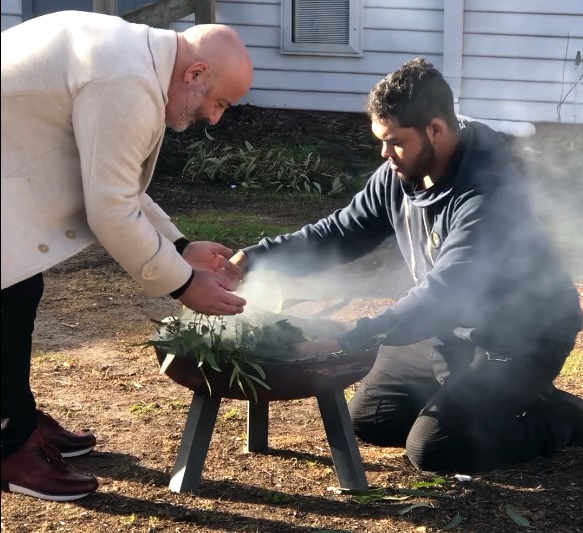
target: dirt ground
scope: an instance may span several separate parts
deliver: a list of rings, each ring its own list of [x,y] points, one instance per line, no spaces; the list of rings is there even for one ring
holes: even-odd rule
[[[320,531],[354,533],[427,533],[440,531],[458,515],[464,519],[455,530],[479,533],[505,533],[529,529],[557,533],[583,533],[582,477],[583,473],[583,449],[567,449],[531,462],[475,476],[468,482],[461,482],[448,475],[445,487],[427,489],[438,495],[361,503],[327,489],[339,486],[317,406],[313,398],[270,404],[269,454],[245,453],[247,402],[223,399],[206,462],[200,489],[194,493],[170,492],[168,485],[193,393],[161,375],[153,352],[138,346],[153,334],[151,319],[161,319],[179,310],[174,300],[150,298],[96,245],[75,258],[47,272],[45,295],[40,307],[34,341],[36,353],[32,369],[32,382],[39,406],[69,428],[94,430],[98,440],[96,450],[84,458],[70,459],[78,467],[99,476],[99,492],[75,503],[46,502],[19,495],[2,493],[2,530],[8,533],[49,532],[201,532],[304,533]],[[413,470],[402,450],[359,445],[369,485],[399,491],[435,477]],[[373,313],[386,302],[372,297],[335,316],[349,321],[360,315]],[[556,385],[583,397],[583,368],[557,380]],[[531,528],[519,524],[520,517],[529,521]],[[412,504],[427,504],[409,510]],[[583,301],[583,284],[578,288]]]

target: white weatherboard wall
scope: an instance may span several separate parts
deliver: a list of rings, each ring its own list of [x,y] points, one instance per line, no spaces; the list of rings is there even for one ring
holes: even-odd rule
[[[577,82],[583,73],[583,64],[575,66],[576,51],[583,53],[583,0],[465,0],[462,86],[459,110],[462,114],[485,119],[498,119],[537,122],[558,122],[557,106],[569,90],[574,88],[559,109],[561,122],[583,124],[583,85]]]
[[[356,112],[365,111],[366,96],[375,83],[406,61],[420,55],[428,58],[438,69],[442,68],[443,36],[443,0],[364,0],[364,57],[339,57],[284,55],[280,53],[280,31],[281,23],[280,0],[217,0],[216,5],[216,22],[231,25],[238,31],[249,48],[255,68],[253,87],[245,101],[257,106],[284,108]],[[179,31],[192,24],[193,18],[187,18],[171,26]]]
[[[1,31],[3,31],[22,22],[22,5],[21,0],[1,0]]]
[[[238,30],[249,47],[256,69],[254,85],[246,101],[259,106],[340,111],[363,111],[367,93],[378,80],[407,60],[420,55],[426,57],[443,72],[454,88],[460,114],[483,119],[540,122],[558,122],[557,106],[566,93],[576,85],[559,109],[561,123],[583,123],[583,85],[576,83],[583,72],[583,65],[575,66],[576,51],[583,51],[583,0],[364,0],[364,53],[362,58],[291,56],[280,54],[280,33],[281,17],[279,0],[216,0],[216,21],[229,24]],[[179,30],[193,23],[191,18],[173,25]]]
[[[245,102],[264,107],[364,112],[367,94],[376,82],[405,61],[418,56],[425,56],[442,72],[453,87],[458,113],[480,119],[543,122],[583,123],[583,83],[576,83],[583,72],[583,64],[575,65],[576,51],[583,53],[583,0],[363,0],[363,34],[364,52],[362,57],[339,57],[284,55],[280,54],[281,32],[281,0],[216,0],[216,21],[234,26],[248,46],[255,68],[254,84]],[[1,0],[2,30],[22,21],[22,0]],[[192,15],[172,24],[171,28],[181,31],[194,23]],[[556,110],[563,97],[565,102]]]

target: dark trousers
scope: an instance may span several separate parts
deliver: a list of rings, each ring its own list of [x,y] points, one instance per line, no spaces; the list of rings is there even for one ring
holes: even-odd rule
[[[30,385],[30,373],[32,342],[32,336],[37,309],[43,293],[44,285],[42,274],[38,274],[1,291],[1,401],[0,405],[1,415],[1,435],[2,457],[5,458],[18,449],[30,436],[37,426],[36,404]]]
[[[571,348],[565,344],[550,342],[540,346],[540,353],[511,360],[502,360],[476,347],[466,345],[464,352],[443,357],[438,342],[427,341],[407,347],[382,347],[371,371],[363,380],[349,406],[355,432],[362,441],[381,446],[404,447],[413,465],[424,471],[457,471],[466,472],[487,471],[505,465],[526,461],[555,451],[568,437],[569,430],[565,423],[540,408],[542,398],[549,390]]]

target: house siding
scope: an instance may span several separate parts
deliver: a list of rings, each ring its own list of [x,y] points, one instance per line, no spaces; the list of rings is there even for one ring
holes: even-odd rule
[[[255,69],[253,87],[244,101],[257,106],[300,109],[358,112],[364,111],[367,94],[376,82],[405,61],[420,55],[427,57],[440,69],[442,65],[443,41],[443,0],[365,0],[364,9],[363,57],[340,57],[285,55],[280,54],[280,41],[281,13],[279,0],[218,0],[216,4],[216,22],[230,25],[239,32],[248,47]],[[178,32],[193,24],[194,17],[188,17],[172,25]]]
[[[478,118],[538,122],[583,123],[583,88],[578,80],[583,73],[583,65],[575,66],[576,51],[583,51],[583,0],[514,0],[510,2],[494,2],[490,0],[465,0],[463,62],[463,75],[459,110],[462,114]],[[573,86],[574,88],[557,111],[560,101]]]
[[[66,10],[93,11],[93,0],[1,0],[2,31],[16,25],[29,18],[57,11]],[[118,13],[122,14],[148,3],[154,0],[118,0]]]
[[[21,23],[22,21],[22,4],[21,0],[1,0],[1,31],[4,31],[9,28]]]
[[[578,81],[583,71],[583,64],[575,65],[576,51],[583,51],[583,0],[414,0],[363,0],[363,57],[334,57],[303,55],[284,55],[280,54],[281,24],[280,0],[216,0],[216,22],[232,25],[247,43],[255,68],[254,84],[244,102],[266,107],[356,112],[364,111],[367,93],[377,81],[404,62],[417,56],[424,56],[443,72],[455,91],[457,109],[461,114],[480,119],[540,122],[558,122],[583,124],[583,85]],[[31,0],[2,0],[2,30],[22,21],[23,3]],[[194,14],[171,24],[171,28],[181,31],[194,24]],[[120,12],[145,0],[120,0]],[[42,5],[65,0],[36,0]],[[444,19],[448,27],[444,35]]]

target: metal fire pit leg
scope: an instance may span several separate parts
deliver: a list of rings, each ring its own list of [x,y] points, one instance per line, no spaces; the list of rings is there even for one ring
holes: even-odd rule
[[[199,485],[210,443],[220,404],[222,398],[195,395],[191,403],[186,423],[169,486],[170,490],[177,492],[186,492],[196,490]]]
[[[357,490],[368,490],[368,484],[349,413],[345,397],[343,392],[324,394],[317,396],[318,403],[327,437],[330,447],[334,464],[341,487]]]
[[[247,434],[247,452],[268,452],[268,433],[269,411],[269,402],[265,401],[259,401],[256,403],[252,401],[248,401]]]

